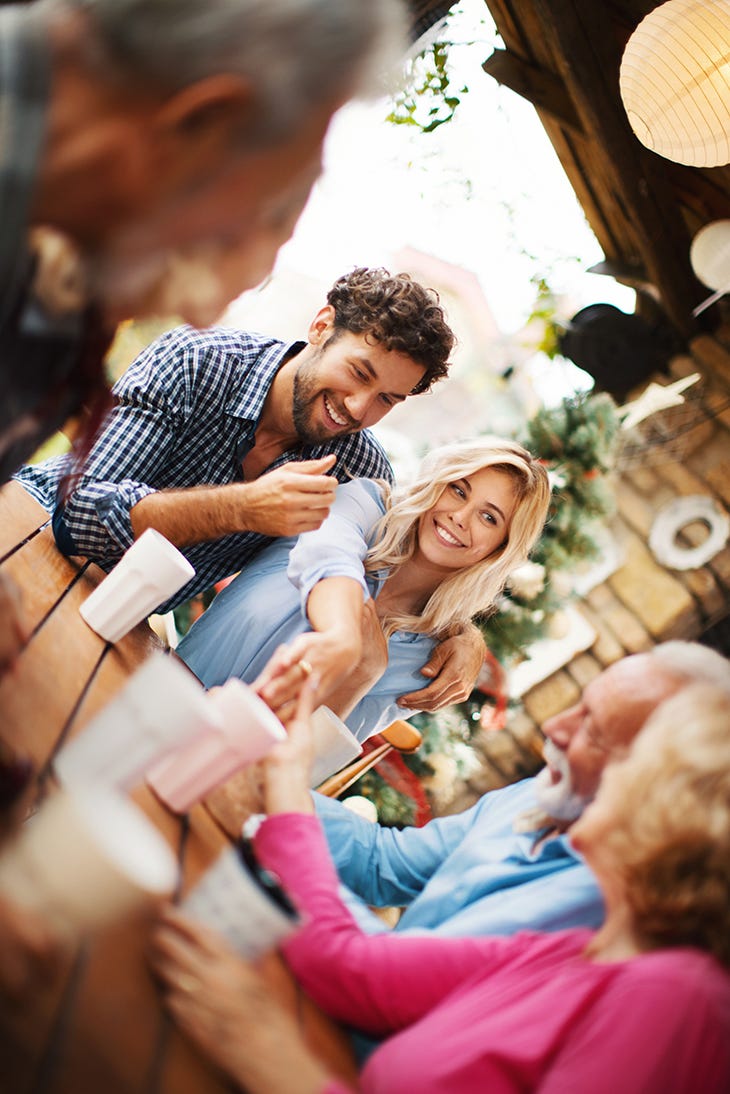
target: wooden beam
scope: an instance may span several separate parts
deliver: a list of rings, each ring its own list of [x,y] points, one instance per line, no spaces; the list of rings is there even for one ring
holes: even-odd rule
[[[621,283],[638,290],[650,292],[653,287],[645,271],[640,267],[633,267],[627,263],[623,263],[607,259],[605,259],[587,268],[586,272],[606,276],[610,276]]]
[[[693,275],[689,261],[690,236],[678,213],[676,196],[666,181],[666,172],[662,160],[642,146],[631,130],[620,98],[618,77],[622,45],[617,39],[616,30],[600,3],[586,5],[584,0],[532,0],[532,7],[540,19],[545,43],[551,48],[558,71],[586,132],[592,134],[595,154],[601,170],[631,221],[648,277],[658,287],[667,315],[684,336],[697,331],[697,325],[691,314],[692,307],[702,299],[703,290]]]
[[[507,50],[495,49],[482,66],[485,72],[498,82],[526,99],[539,109],[547,113],[559,123],[580,134],[584,134],[579,118],[561,80],[545,69],[533,64],[528,63]]]

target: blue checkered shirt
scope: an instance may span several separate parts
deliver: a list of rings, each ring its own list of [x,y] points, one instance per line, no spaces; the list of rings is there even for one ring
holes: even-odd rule
[[[159,490],[243,482],[242,461],[254,445],[256,427],[273,379],[285,358],[301,348],[301,343],[291,346],[270,337],[222,328],[199,331],[181,326],[151,344],[129,368],[114,388],[115,406],[73,492],[53,521],[59,545],[65,553],[87,555],[105,569],[110,569],[134,540],[129,511],[145,496]],[[271,539],[258,532],[241,532],[182,549],[197,572],[194,578],[158,610],[166,611],[238,570]],[[293,459],[316,459],[335,451],[338,458],[333,472],[340,482],[355,477],[382,478],[392,482],[392,470],[380,443],[367,430],[318,445],[307,445],[285,452],[271,464],[271,469]],[[59,483],[69,467],[69,456],[60,456],[35,465],[27,465],[14,477],[50,512],[55,509]]]

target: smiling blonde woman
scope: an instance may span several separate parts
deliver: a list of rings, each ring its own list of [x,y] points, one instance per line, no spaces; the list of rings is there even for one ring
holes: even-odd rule
[[[218,597],[177,648],[179,654],[207,687],[220,684],[233,675],[250,683],[264,674],[278,691],[265,697],[278,709],[293,701],[310,670],[319,678],[318,698],[342,717],[359,740],[364,740],[397,718],[413,712],[396,701],[423,686],[422,670],[436,643],[468,626],[474,614],[490,612],[511,571],[524,563],[543,526],[550,499],[546,470],[520,444],[488,436],[438,449],[425,458],[414,483],[391,494],[383,484],[360,478],[340,486],[330,516],[317,531],[278,541],[260,553]]]

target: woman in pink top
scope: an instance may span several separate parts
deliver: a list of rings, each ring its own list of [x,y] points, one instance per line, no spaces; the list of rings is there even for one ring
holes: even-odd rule
[[[283,946],[288,962],[310,995],[335,1018],[387,1039],[370,1058],[361,1075],[361,1090],[375,1094],[402,1094],[411,1087],[421,1094],[512,1094],[529,1091],[558,1094],[725,1094],[730,1088],[730,716],[730,693],[692,686],[660,707],[639,735],[628,758],[608,767],[596,799],[571,830],[573,843],[597,873],[608,909],[602,929],[475,939],[361,934],[337,895],[337,878],[310,802],[304,758],[309,732],[301,710],[287,743],[266,765],[266,799],[269,816],[254,837],[259,861],[276,872],[307,916],[304,928]],[[347,1088],[306,1048],[293,1022],[268,995],[257,973],[209,932],[171,911],[155,934],[152,959],[174,1017],[199,1048],[251,1094],[342,1094]]]

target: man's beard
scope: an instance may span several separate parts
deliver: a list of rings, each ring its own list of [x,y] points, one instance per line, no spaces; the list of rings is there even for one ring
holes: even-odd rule
[[[324,425],[318,426],[313,420],[313,409],[316,399],[325,392],[320,388],[317,376],[316,363],[322,352],[321,349],[316,357],[300,367],[295,374],[293,382],[292,407],[293,422],[298,436],[302,444],[317,445],[325,443],[336,437],[347,435],[356,431],[357,427],[344,428],[340,431],[330,431]]]
[[[548,739],[542,751],[547,764],[534,779],[534,795],[539,806],[551,818],[561,821],[572,821],[577,819],[592,798],[576,793],[573,788],[572,777],[566,753]],[[553,783],[553,775],[551,768],[558,771],[560,776],[557,782]]]
[[[292,407],[293,423],[300,441],[304,444],[320,444],[327,438],[319,435],[321,431],[314,429],[311,420],[313,402],[317,392],[315,379],[301,374],[306,371],[306,366],[302,366],[295,374],[293,384],[293,402]]]

